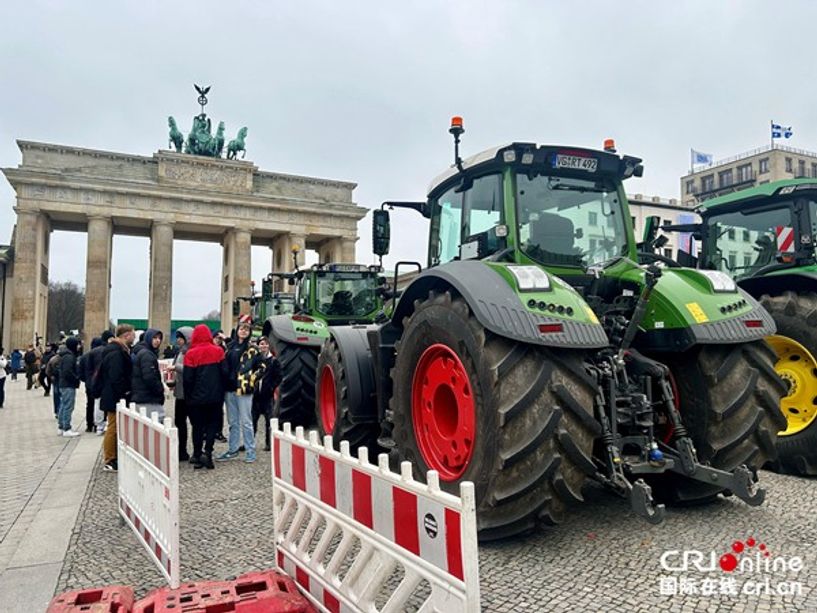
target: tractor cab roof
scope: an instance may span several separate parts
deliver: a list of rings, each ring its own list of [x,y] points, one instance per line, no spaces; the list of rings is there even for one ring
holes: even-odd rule
[[[788,179],[771,182],[752,188],[738,191],[715,198],[703,201],[698,205],[702,213],[708,212],[712,213],[714,209],[737,203],[747,204],[755,201],[759,201],[779,196],[785,196],[804,191],[817,190],[817,180],[806,178],[800,179]]]
[[[629,156],[620,156],[614,152],[569,146],[549,145],[538,145],[534,143],[514,142],[505,145],[493,147],[462,160],[460,169],[454,164],[435,178],[429,186],[428,192],[430,196],[444,186],[448,187],[461,172],[471,174],[482,171],[487,171],[510,164],[516,164],[522,169],[538,166],[556,169],[560,173],[586,178],[589,176],[612,175],[620,179],[625,179],[631,176],[641,176],[643,169],[640,158]],[[583,167],[575,165],[576,160],[597,160]]]

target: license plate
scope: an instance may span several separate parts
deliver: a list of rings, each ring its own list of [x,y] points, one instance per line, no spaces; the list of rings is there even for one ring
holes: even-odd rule
[[[556,155],[554,167],[558,169],[565,169],[580,170],[588,172],[596,172],[598,160],[596,158],[570,155]]]

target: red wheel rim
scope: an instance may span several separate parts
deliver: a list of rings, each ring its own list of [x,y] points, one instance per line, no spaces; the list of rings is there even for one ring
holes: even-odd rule
[[[332,434],[335,426],[337,413],[336,386],[334,374],[331,367],[327,365],[321,370],[320,389],[320,413],[323,429],[326,434]]]
[[[434,344],[426,349],[417,364],[412,383],[412,413],[414,432],[420,453],[429,468],[438,471],[440,478],[445,481],[452,481],[461,477],[467,468],[473,453],[476,425],[476,409],[474,396],[466,369],[457,354],[445,344]]]

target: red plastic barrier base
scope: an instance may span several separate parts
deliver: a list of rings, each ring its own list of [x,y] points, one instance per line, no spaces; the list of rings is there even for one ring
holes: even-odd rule
[[[245,574],[232,581],[210,581],[184,584],[177,589],[163,588],[152,591],[135,605],[132,613],[312,613],[316,611],[309,601],[302,595],[291,578],[275,571],[264,571]]]
[[[134,594],[132,588],[127,586],[109,586],[107,587],[68,591],[55,597],[48,606],[46,613],[131,613],[134,605]]]

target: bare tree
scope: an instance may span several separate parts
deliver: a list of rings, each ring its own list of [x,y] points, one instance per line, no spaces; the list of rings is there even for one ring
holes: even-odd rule
[[[202,321],[207,321],[220,320],[220,312],[217,308],[202,316]]]
[[[84,289],[71,282],[53,282],[49,283],[49,290],[47,324],[47,341],[57,340],[61,330],[68,334],[72,330],[80,330],[83,325],[85,298]]]

